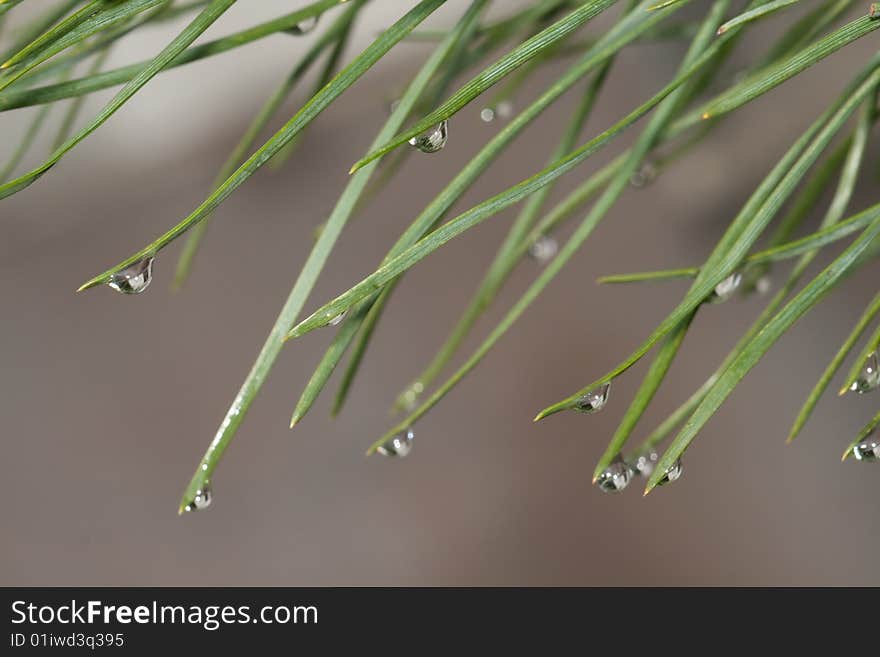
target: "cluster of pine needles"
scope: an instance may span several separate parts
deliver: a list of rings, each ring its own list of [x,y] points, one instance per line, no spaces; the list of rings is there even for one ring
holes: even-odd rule
[[[346,50],[363,11],[389,11],[371,0],[318,0],[239,32],[194,44],[237,0],[0,0],[0,112],[31,107],[30,121],[0,174],[0,198],[10,197],[38,180],[156,77],[166,71],[280,34],[306,39],[308,48],[264,103],[221,168],[207,196],[187,217],[116,265],[85,282],[80,290],[105,284],[122,293],[141,293],[150,283],[154,257],[178,238],[186,236],[173,284],[184,284],[213,211],[264,165],[290,158],[305,128],[401,42],[418,40],[432,49],[358,163],[325,221],[266,341],[183,494],[180,511],[198,510],[210,504],[213,473],[285,344],[319,327],[334,326],[335,334],[295,407],[291,427],[308,412],[345,355],[350,353],[332,408],[339,413],[396,284],[411,267],[452,239],[515,204],[522,204],[467,308],[436,355],[396,399],[401,420],[367,450],[402,457],[411,449],[414,424],[465,378],[566,265],[631,184],[651,179],[701,142],[726,116],[880,27],[879,9],[853,0],[640,0],[532,0],[520,3],[465,0],[455,4],[459,14],[446,30],[422,25],[446,0],[411,0],[402,16],[386,16],[390,26],[357,55],[347,59]],[[778,160],[735,215],[705,261],[695,267],[605,277],[604,284],[690,278],[689,290],[642,344],[611,370],[537,413],[538,420],[563,410],[597,412],[607,403],[609,384],[652,351],[653,360],[596,467],[595,480],[603,490],[617,492],[638,475],[646,477],[646,491],[679,478],[683,453],[737,385],[779,338],[853,272],[876,263],[880,248],[880,203],[854,213],[850,207],[878,110],[880,50],[846,80],[844,88]],[[411,153],[434,153],[445,146],[449,119],[479,98],[484,121],[498,120],[498,130],[411,222],[372,273],[304,318],[303,308],[345,225],[380,187],[394,184],[394,175]],[[739,294],[764,294],[764,310],[698,390],[634,448],[626,445],[667,373],[700,309]],[[581,144],[580,134],[623,48],[663,40],[687,45],[674,77],[610,127]],[[572,89],[580,96],[543,169],[454,217],[450,208],[536,118]],[[879,291],[814,387],[791,429],[789,441],[798,435],[822,395],[848,358],[853,362],[840,391],[864,393],[880,387],[877,358],[880,327],[871,329],[880,308]],[[442,380],[466,338],[520,262],[531,255],[543,264],[541,271],[474,352]],[[119,40],[160,23],[182,25],[180,32],[151,59],[107,69],[108,54]],[[633,144],[551,206],[553,184],[638,122]],[[765,52],[749,55],[750,66],[730,84],[719,73],[752,27],[774,18],[784,26]],[[48,155],[35,169],[16,174],[57,104],[65,107]],[[553,61],[569,64],[532,102],[518,109],[512,102],[518,90]],[[844,452],[865,461],[880,459],[877,413]],[[263,144],[259,136],[282,111],[293,90],[317,80],[308,100]],[[91,93],[118,86],[118,90],[94,117],[82,121],[83,100]],[[809,281],[807,269],[823,248],[847,239],[849,245]],[[829,188],[834,192],[818,227],[802,237],[809,214]],[[788,260],[793,261],[772,294],[767,290],[768,272]],[[610,27],[600,32],[588,28],[592,19],[608,14]],[[556,244],[554,234],[565,224],[573,226],[565,243]],[[14,20],[26,8],[29,21]]]

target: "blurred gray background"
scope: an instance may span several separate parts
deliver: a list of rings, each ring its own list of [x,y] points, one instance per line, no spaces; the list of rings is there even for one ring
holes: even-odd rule
[[[822,111],[879,43],[872,34],[730,117],[705,143],[648,187],[628,191],[574,260],[476,370],[418,425],[415,450],[405,462],[363,457],[364,448],[389,426],[389,403],[434,353],[468,300],[517,210],[509,210],[449,244],[411,270],[388,309],[343,416],[330,422],[327,394],[294,432],[287,429],[289,413],[333,332],[317,332],[287,346],[215,476],[215,503],[207,512],[177,517],[178,497],[254,358],[311,246],[313,229],[326,217],[346,181],[348,166],[363,154],[395,96],[429,51],[425,45],[405,43],[318,119],[282,170],[262,170],[217,211],[189,285],[176,295],[168,290],[179,244],[159,255],[153,287],[140,297],[123,297],[105,288],[75,295],[79,283],[133,252],[175,223],[204,198],[215,172],[262,101],[307,43],[284,35],[161,75],[43,179],[1,204],[0,295],[2,457],[0,461],[0,584],[12,585],[880,585],[876,512],[880,468],[838,460],[842,448],[876,410],[876,397],[826,397],[797,444],[785,447],[785,434],[808,391],[876,288],[876,267],[868,267],[800,323],[747,378],[688,451],[682,480],[643,499],[638,481],[620,496],[605,496],[589,484],[593,467],[644,372],[644,363],[615,383],[608,408],[596,417],[565,413],[533,425],[535,412],[607,371],[644,339],[685,292],[681,282],[604,289],[593,282],[601,274],[699,264],[750,192],[794,138]],[[347,227],[308,305],[309,311],[369,273],[407,223],[499,127],[479,121],[479,101],[453,118],[449,147],[436,156],[412,156],[402,175]],[[700,317],[635,438],[639,439],[708,376],[762,306],[758,297],[708,308]],[[631,47],[620,57],[583,138],[594,135],[658,90],[674,71],[683,49],[668,45]],[[541,168],[578,94],[570,94],[533,126],[457,207],[463,210]],[[208,40],[280,13],[297,3],[242,1],[209,31]],[[470,353],[540,269],[526,261],[460,355]],[[365,12],[350,56],[412,3],[382,0]],[[148,57],[173,34],[158,28],[133,37],[114,51],[113,65]],[[767,21],[735,55],[726,75],[754,59],[788,22],[791,15]],[[564,179],[552,196],[557,199],[638,134],[634,130]],[[0,155],[7,157],[31,115],[25,109],[0,116]],[[853,208],[876,202],[874,144]],[[565,62],[548,66],[515,100],[521,108],[563,69]],[[451,0],[430,25],[448,25],[466,4]],[[304,102],[308,83],[291,97],[281,121]],[[92,96],[82,117],[93,116],[109,93]]]

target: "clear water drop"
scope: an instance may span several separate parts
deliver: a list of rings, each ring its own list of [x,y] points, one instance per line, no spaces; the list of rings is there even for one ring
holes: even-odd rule
[[[415,382],[405,391],[401,398],[401,403],[404,410],[408,412],[414,411],[418,404],[419,397],[424,390],[424,384],[420,382]]]
[[[334,317],[328,322],[327,326],[337,326],[343,321],[347,314],[349,310],[346,310]]]
[[[880,460],[880,439],[873,435],[863,440],[853,447],[853,455],[857,460],[867,462],[874,462]]]
[[[860,373],[849,389],[862,395],[880,387],[880,357],[878,357],[878,352],[875,351],[867,357]]]
[[[377,451],[381,454],[388,457],[405,457],[411,452],[414,438],[414,432],[411,427],[405,431],[394,436],[377,448]]]
[[[201,489],[197,490],[192,502],[184,507],[185,512],[199,511],[206,509],[210,506],[213,500],[213,494],[211,489],[210,482],[206,482]]]
[[[389,103],[389,114],[393,114],[397,109],[401,103],[401,99],[397,98]]]
[[[713,292],[710,296],[709,301],[713,303],[722,303],[730,299],[739,288],[743,278],[741,272],[735,272],[723,280],[715,287]]]
[[[656,164],[651,161],[644,161],[641,165],[638,170],[632,174],[629,181],[631,186],[637,188],[644,188],[653,182],[659,176],[659,170]]]
[[[659,459],[659,455],[657,451],[651,449],[638,455],[632,463],[632,469],[639,475],[645,478],[649,478],[654,471],[656,464]]]
[[[771,291],[772,287],[772,280],[770,276],[766,275],[759,278],[755,283],[755,291],[762,296],[767,294]]]
[[[448,141],[448,120],[444,120],[432,129],[420,135],[409,140],[409,144],[421,152],[430,154],[438,152],[444,148]]]
[[[512,102],[508,100],[503,101],[499,102],[495,109],[496,114],[499,118],[504,119],[508,119],[513,115],[514,107]]]
[[[658,486],[662,486],[673,482],[679,479],[683,472],[683,466],[681,460],[677,459],[673,464],[666,469],[662,478],[657,483]]]
[[[603,471],[596,479],[596,483],[602,492],[609,493],[618,493],[625,489],[630,482],[633,472],[631,469],[622,459],[619,458],[606,467]]]
[[[298,36],[307,34],[313,30],[318,24],[319,20],[319,16],[312,16],[301,21],[296,25],[286,31],[290,34]]]
[[[554,237],[543,235],[530,245],[528,252],[530,257],[540,264],[546,264],[552,260],[558,252],[559,248],[558,243]]]
[[[491,107],[487,107],[481,110],[480,117],[484,122],[489,123],[493,122],[497,118],[502,119],[506,119],[511,117],[513,113],[513,104],[509,101],[502,101],[495,106]]]
[[[604,384],[598,388],[587,393],[578,400],[575,407],[579,412],[588,413],[594,413],[602,410],[607,403],[610,392],[610,382]]]
[[[113,274],[107,284],[110,287],[118,292],[125,294],[138,294],[146,290],[149,286],[152,280],[152,275],[154,256],[148,256]]]

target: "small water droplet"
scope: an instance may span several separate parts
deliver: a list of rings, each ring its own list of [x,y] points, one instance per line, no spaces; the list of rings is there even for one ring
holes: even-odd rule
[[[408,412],[414,411],[418,403],[419,397],[424,390],[424,384],[421,382],[415,382],[402,394],[401,402],[403,409]]]
[[[402,101],[400,100],[402,99],[398,98],[390,102],[389,107],[389,114],[393,114],[397,109]]]
[[[878,352],[874,351],[866,359],[861,372],[849,389],[860,394],[864,394],[880,387],[880,357],[878,357]]]
[[[376,449],[381,454],[388,457],[398,457],[402,458],[407,456],[411,451],[414,438],[414,431],[410,428],[403,432],[394,436]]]
[[[546,264],[554,258],[558,252],[559,248],[558,242],[553,237],[544,235],[540,237],[530,245],[528,254],[536,261],[540,264]]]
[[[641,164],[638,170],[633,173],[630,178],[630,185],[636,188],[642,188],[647,186],[653,182],[659,176],[659,170],[655,163],[651,161],[646,161]]]
[[[602,385],[598,388],[587,393],[578,400],[575,407],[579,412],[588,413],[594,413],[603,409],[608,400],[610,392],[610,382]]]
[[[409,140],[409,144],[423,153],[435,153],[443,149],[446,145],[448,141],[448,120],[444,120],[429,131],[422,134]]]
[[[616,493],[620,492],[627,487],[632,477],[633,470],[619,457],[607,467],[603,471],[597,478],[596,483],[602,492],[609,493]]]
[[[298,36],[307,34],[313,30],[318,24],[319,20],[319,16],[313,16],[300,21],[297,25],[285,31],[290,34]]]
[[[677,459],[673,464],[666,469],[662,478],[658,481],[657,485],[662,486],[673,482],[679,479],[683,472],[683,466],[681,460]]]
[[[759,278],[755,283],[755,290],[758,294],[762,295],[766,295],[771,291],[772,287],[772,280],[770,276],[765,275]]]
[[[484,122],[489,123],[493,122],[496,118],[503,119],[507,119],[511,117],[513,113],[513,104],[509,101],[502,101],[495,106],[491,107],[487,107],[481,110],[480,117]]]
[[[201,489],[197,490],[192,502],[184,507],[184,510],[188,512],[204,510],[211,505],[213,498],[210,482],[206,482]]]
[[[656,464],[659,459],[659,453],[652,449],[639,454],[632,464],[632,469],[641,476],[645,478],[649,478],[655,469]]]
[[[349,310],[346,310],[334,317],[328,322],[327,326],[337,326],[343,321],[347,314]]]
[[[713,292],[708,299],[712,303],[722,303],[730,299],[740,286],[743,278],[741,272],[735,272],[723,280],[715,287]]]
[[[880,460],[880,439],[874,436],[870,436],[865,439],[853,447],[853,455],[858,461],[872,462]]]
[[[116,291],[125,294],[139,294],[148,288],[152,280],[152,273],[154,258],[153,256],[148,256],[113,274],[107,284]]]

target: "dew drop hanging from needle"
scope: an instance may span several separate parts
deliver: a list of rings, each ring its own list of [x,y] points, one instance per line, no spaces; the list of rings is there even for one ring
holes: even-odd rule
[[[409,140],[409,144],[421,152],[429,154],[438,152],[444,148],[448,141],[448,120],[443,120],[437,126],[425,133]]]
[[[862,394],[872,391],[880,386],[880,357],[878,357],[878,352],[875,351],[867,357],[860,373],[856,380],[851,385],[850,390]]]
[[[730,299],[739,288],[743,278],[741,272],[735,272],[720,282],[714,289],[708,300],[711,303],[722,303]]]
[[[595,413],[601,411],[607,403],[610,392],[610,382],[602,385],[598,388],[587,393],[580,398],[576,403],[575,410],[584,413]]]
[[[655,181],[659,174],[659,169],[652,161],[644,161],[641,165],[631,176],[629,182],[632,187],[637,188],[643,188]]]
[[[677,459],[673,464],[666,469],[662,478],[657,483],[658,486],[666,485],[679,479],[683,472],[683,466],[681,460]]]
[[[650,449],[638,455],[632,464],[632,469],[639,475],[645,478],[649,478],[653,472],[659,459],[659,455],[657,451]]]
[[[852,452],[857,461],[872,462],[880,461],[880,439],[874,433],[854,446]]]
[[[405,431],[392,437],[376,449],[379,453],[387,457],[397,457],[401,458],[405,457],[411,452],[414,438],[414,432],[411,427]]]
[[[210,506],[213,500],[213,494],[211,489],[210,482],[205,482],[202,489],[197,490],[194,498],[192,502],[184,507],[184,511],[189,512],[198,511],[206,509]]]
[[[503,119],[509,119],[513,114],[513,103],[505,100],[498,103],[497,105],[483,108],[480,113],[481,120],[486,123],[492,123],[496,118]]]
[[[347,314],[349,310],[346,310],[341,313],[330,320],[327,325],[331,327],[339,325],[343,321]]]
[[[288,33],[297,36],[305,35],[313,31],[318,24],[319,20],[319,16],[314,16],[301,20],[297,25],[285,31]]]
[[[538,263],[543,265],[548,263],[557,255],[559,248],[558,242],[551,236],[542,235],[529,246],[528,252],[530,257]]]
[[[119,271],[113,273],[107,283],[107,285],[116,291],[125,294],[138,294],[146,290],[152,281],[152,275],[154,256],[148,256]]]
[[[603,470],[603,472],[596,479],[596,484],[603,493],[616,493],[620,492],[626,488],[630,482],[633,472],[631,468],[619,457]]]

